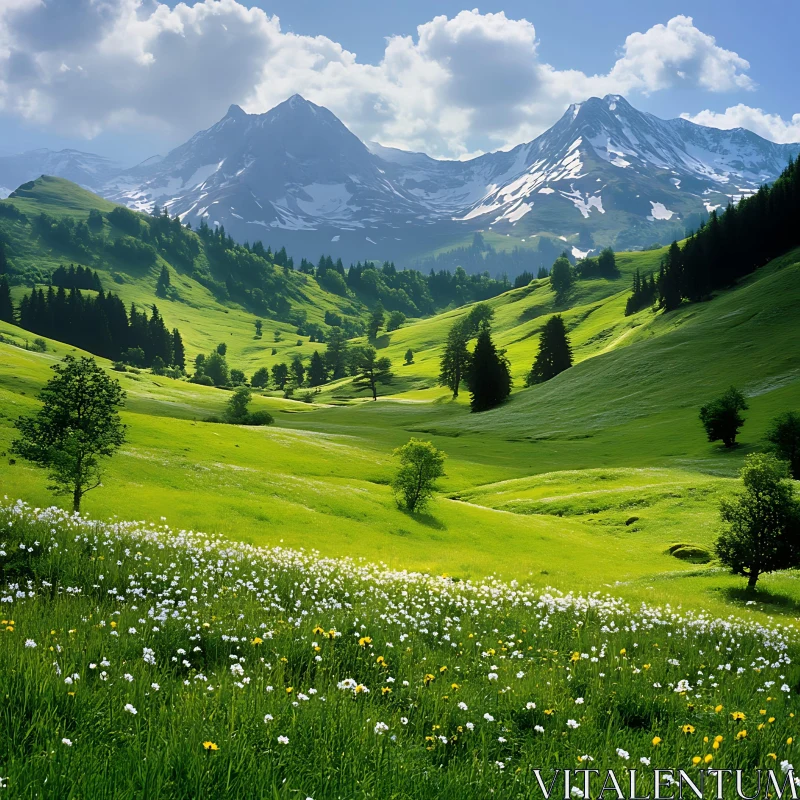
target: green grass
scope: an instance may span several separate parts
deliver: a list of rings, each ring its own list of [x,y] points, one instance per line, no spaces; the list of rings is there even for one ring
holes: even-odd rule
[[[555,769],[598,769],[591,787],[595,797],[611,768],[627,783],[627,768],[639,771],[640,797],[653,792],[653,769],[683,769],[696,782],[701,767],[744,771],[744,787],[752,797],[757,769],[780,771],[779,762],[793,759],[799,719],[794,713],[800,677],[796,632],[642,607],[635,611],[608,597],[542,593],[494,582],[479,584],[384,571],[375,566],[278,548],[266,551],[161,524],[98,523],[19,505],[2,507],[0,662],[2,783],[14,797],[105,798],[398,798],[538,797],[537,769],[548,784]],[[572,786],[583,786],[583,775],[572,773]]]
[[[253,406],[275,414],[275,427],[262,429],[210,424],[202,420],[221,413],[230,393],[148,374],[116,373],[129,396],[124,414],[130,441],[110,463],[104,486],[86,496],[86,509],[96,517],[160,518],[257,544],[315,547],[328,556],[357,556],[432,573],[477,578],[490,574],[568,590],[609,588],[632,600],[649,599],[727,613],[791,615],[800,601],[794,574],[767,576],[757,605],[747,605],[738,592],[742,582],[710,564],[690,564],[669,553],[671,546],[684,543],[713,552],[720,499],[736,489],[735,478],[746,454],[762,447],[767,424],[779,411],[800,408],[799,333],[796,310],[800,301],[799,251],[788,254],[707,303],[687,306],[667,315],[647,310],[626,318],[622,311],[633,271],[656,269],[661,251],[618,254],[619,278],[579,281],[567,303],[558,307],[546,279],[492,299],[494,337],[511,358],[516,390],[505,406],[479,415],[470,415],[464,393],[454,402],[436,383],[441,346],[449,327],[469,310],[462,307],[378,336],[379,351],[391,357],[397,378],[377,403],[354,391],[349,378],[329,385],[311,404],[255,393]],[[51,341],[42,355],[0,342],[0,485],[4,494],[43,505],[52,502],[44,473],[8,456],[14,418],[35,408],[35,395],[49,376],[49,366],[72,349]],[[271,323],[266,323],[264,340],[254,340],[250,315],[235,307],[222,307],[198,284],[182,274],[184,302],[162,304],[164,316],[204,348],[227,337],[231,365],[270,365]],[[440,494],[424,515],[408,515],[397,507],[389,485],[394,468],[391,452],[413,435],[430,439],[449,455]],[[747,393],[750,405],[739,447],[729,451],[706,441],[696,415],[699,406],[734,383]],[[563,313],[572,339],[577,365],[545,385],[524,390],[523,379],[535,357],[541,325],[554,312]],[[142,303],[151,300],[155,275],[120,283],[120,291]],[[0,335],[23,345],[26,333],[0,322]],[[328,300],[314,296],[312,280],[307,295],[317,315]],[[283,341],[275,358],[285,358],[296,345]],[[401,365],[406,349],[415,350],[414,365]],[[315,346],[305,341],[296,351],[306,353]]]

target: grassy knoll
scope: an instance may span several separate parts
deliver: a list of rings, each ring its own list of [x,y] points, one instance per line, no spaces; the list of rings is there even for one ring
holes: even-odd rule
[[[82,520],[53,509],[0,505],[0,692],[2,692],[1,783],[15,797],[174,798],[464,798],[538,796],[537,774],[548,786],[556,768],[572,770],[570,786],[596,797],[612,768],[628,788],[628,769],[638,770],[638,797],[653,796],[653,769],[683,770],[694,783],[703,780],[703,769],[743,770],[746,796],[766,796],[766,772],[756,793],[756,769],[774,769],[780,785],[796,753],[799,719],[794,712],[799,677],[797,632],[639,606],[600,596],[545,594],[499,582],[473,583],[406,573],[284,549],[261,549],[163,525]],[[729,775],[725,796],[735,791]]]

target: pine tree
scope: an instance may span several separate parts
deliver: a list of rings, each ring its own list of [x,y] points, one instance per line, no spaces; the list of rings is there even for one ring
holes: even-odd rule
[[[336,380],[345,376],[347,363],[347,342],[344,334],[341,328],[333,326],[329,334],[325,358],[326,367],[330,374],[332,379]]]
[[[459,390],[461,383],[465,378],[469,365],[470,355],[467,349],[468,336],[463,322],[457,322],[452,326],[446,341],[440,364],[439,385],[448,387],[452,393],[454,399],[458,397]]]
[[[305,378],[305,372],[306,372],[301,355],[294,355],[290,367],[294,382],[297,387],[302,386]]]
[[[367,327],[367,334],[369,339],[373,340],[377,337],[378,330],[384,326],[385,318],[383,305],[379,302],[378,302],[371,314]]]
[[[572,366],[572,352],[564,323],[561,315],[555,315],[548,320],[540,334],[539,345],[539,351],[527,379],[528,387],[549,380],[565,370]]]
[[[174,328],[172,332],[172,362],[173,366],[183,369],[185,368],[185,351],[181,336],[178,329]]]
[[[327,372],[324,361],[319,352],[315,350],[311,357],[308,372],[308,382],[311,387],[319,386],[327,382]]]
[[[509,364],[504,351],[498,351],[492,341],[488,325],[483,325],[479,332],[476,344],[471,357],[467,380],[471,396],[470,404],[472,412],[479,412],[490,409],[502,403],[509,396],[512,383]]]
[[[0,277],[0,321],[14,323],[14,310],[8,282],[5,277]]]
[[[156,295],[163,298],[167,296],[167,293],[171,285],[171,283],[169,271],[166,265],[163,265],[156,286]]]

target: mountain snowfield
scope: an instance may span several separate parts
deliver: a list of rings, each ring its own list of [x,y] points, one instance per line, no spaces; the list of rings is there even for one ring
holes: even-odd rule
[[[126,170],[114,170],[110,162],[87,154],[41,151],[0,159],[0,185],[10,187],[44,172],[70,178],[109,199],[146,212],[158,204],[196,226],[204,217],[210,225],[221,225],[238,240],[261,240],[313,259],[323,251],[346,258],[410,258],[467,239],[473,230],[490,231],[505,237],[509,245],[532,247],[540,234],[567,241],[576,257],[606,244],[621,250],[670,240],[698,223],[703,215],[751,193],[776,178],[791,157],[800,153],[800,144],[774,144],[745,129],[723,130],[703,127],[683,119],[663,120],[635,109],[619,94],[572,105],[554,126],[535,139],[506,152],[489,153],[467,161],[445,161],[360,141],[333,113],[296,95],[263,114],[249,114],[232,105],[224,118],[165,155]]]

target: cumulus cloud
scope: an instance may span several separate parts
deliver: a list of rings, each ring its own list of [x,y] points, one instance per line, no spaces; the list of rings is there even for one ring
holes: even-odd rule
[[[302,36],[282,31],[278,18],[234,0],[200,0],[171,8],[152,0],[3,0],[0,4],[0,110],[54,129],[90,138],[107,129],[162,128],[165,136],[177,141],[218,119],[230,103],[238,103],[251,113],[264,111],[296,92],[334,111],[360,138],[455,158],[480,149],[509,146],[533,137],[553,123],[570,103],[606,93],[651,93],[682,84],[717,92],[753,88],[746,61],[695,27],[690,17],[680,16],[627,38],[608,73],[590,76],[576,70],[557,70],[538,59],[536,31],[532,22],[472,10],[435,18],[419,26],[415,36],[391,36],[379,64],[365,64],[335,41],[323,36]]]
[[[701,125],[723,129],[731,129],[740,127],[748,129],[769,140],[779,143],[795,143],[800,142],[800,113],[794,114],[790,120],[783,119],[780,115],[768,113],[759,108],[755,108],[742,104],[727,108],[724,112],[715,112],[707,109],[693,115],[687,113],[681,114],[683,118]]]

